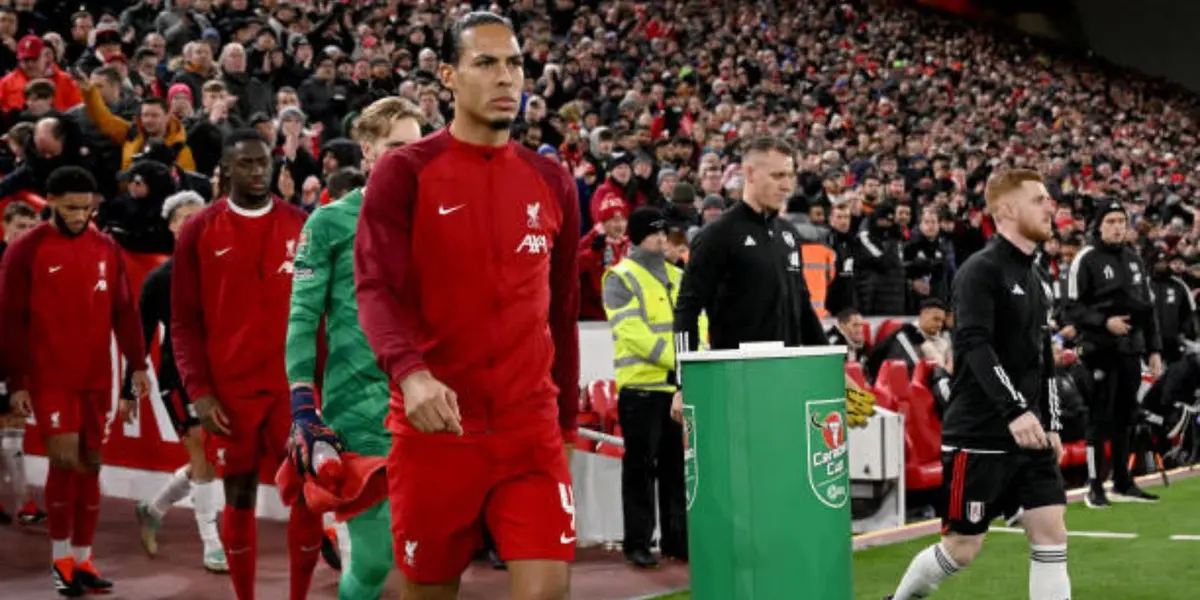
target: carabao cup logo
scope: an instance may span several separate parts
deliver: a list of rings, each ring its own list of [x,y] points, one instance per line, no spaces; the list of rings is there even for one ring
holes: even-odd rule
[[[847,504],[849,496],[848,459],[846,440],[847,429],[842,411],[845,404],[844,398],[806,402],[807,475],[812,490],[819,501],[831,508],[842,508]]]

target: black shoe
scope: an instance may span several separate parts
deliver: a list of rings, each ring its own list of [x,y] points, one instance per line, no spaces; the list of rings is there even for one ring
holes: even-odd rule
[[[490,548],[486,551],[487,558],[494,570],[507,570],[507,563],[501,559],[496,549]]]
[[[0,525],[10,525],[13,521],[13,517],[0,506]]]
[[[1130,484],[1129,486],[1119,490],[1114,487],[1112,494],[1114,501],[1119,502],[1146,503],[1154,503],[1159,501],[1159,496],[1145,491],[1140,488],[1135,484]]]
[[[114,585],[112,581],[108,580],[101,576],[89,559],[82,563],[77,563],[74,573],[74,582],[88,592],[94,594],[105,594],[111,592]]]
[[[638,549],[630,552],[626,552],[625,556],[627,561],[639,568],[648,569],[654,569],[660,566],[659,561],[647,550]]]
[[[72,557],[67,559],[61,559],[52,564],[52,577],[56,591],[60,596],[69,597],[81,597],[85,595],[85,591],[78,578],[78,571],[75,567],[75,563]]]
[[[1097,509],[1106,509],[1112,507],[1103,488],[1091,487],[1085,497],[1085,503],[1088,508]]]

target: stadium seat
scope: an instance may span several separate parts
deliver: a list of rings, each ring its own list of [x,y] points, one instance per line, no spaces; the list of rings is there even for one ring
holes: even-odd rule
[[[887,360],[881,366],[875,381],[876,405],[894,411],[898,411],[900,406],[908,396],[910,385],[907,365],[901,360]]]
[[[869,389],[870,387],[867,383],[864,369],[861,363],[853,361],[849,361],[845,363],[845,369],[846,375],[850,377],[855,382],[865,389]]]
[[[603,433],[611,433],[617,425],[619,420],[617,404],[617,392],[615,380],[595,380],[588,384],[588,396],[591,410],[599,415]]]
[[[941,423],[936,412],[935,401],[931,391],[924,383],[915,382],[910,386],[903,405],[905,416],[906,440],[911,439],[911,444],[906,444],[906,481],[908,490],[923,490],[936,488],[942,485],[941,439]]]
[[[1059,466],[1068,467],[1082,466],[1087,464],[1087,448],[1086,441],[1082,440],[1064,444],[1064,454]]]
[[[903,320],[895,319],[885,319],[879,326],[874,339],[874,344],[877,344],[900,329],[904,324]]]
[[[934,361],[927,359],[921,359],[914,367],[911,380],[911,385],[921,385],[928,388],[931,375],[938,366]]]
[[[863,352],[865,356],[873,347],[872,331],[870,322],[864,319],[862,322],[863,338],[864,342]]]

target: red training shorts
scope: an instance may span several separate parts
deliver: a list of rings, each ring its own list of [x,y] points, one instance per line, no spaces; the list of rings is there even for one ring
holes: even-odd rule
[[[75,391],[44,389],[32,389],[30,395],[38,428],[44,439],[59,435],[70,434],[78,434],[80,439],[80,449],[86,452],[99,452],[107,436],[108,414],[111,404],[111,391]]]
[[[287,393],[275,394],[263,393],[252,396],[221,399],[221,406],[229,420],[230,435],[215,434],[205,431],[205,449],[207,458],[216,468],[218,476],[258,473],[264,460],[268,461],[267,467],[272,475],[286,455],[286,444],[291,425],[290,400]]]
[[[473,555],[482,547],[483,520],[487,524],[503,561],[532,560],[573,561],[576,543],[574,497],[561,434],[557,427],[548,426],[529,431],[459,437],[448,434],[395,434],[387,466],[395,557],[407,580],[419,584],[445,583],[457,579],[467,567]]]

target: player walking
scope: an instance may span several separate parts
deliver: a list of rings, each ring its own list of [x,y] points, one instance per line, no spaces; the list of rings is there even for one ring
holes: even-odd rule
[[[510,22],[488,12],[468,13],[451,27],[439,72],[442,83],[455,94],[455,119],[448,129],[386,154],[372,171],[361,213],[355,251],[357,297],[363,329],[393,387],[392,404],[387,424],[394,436],[387,469],[397,561],[406,577],[405,600],[456,598],[460,577],[481,541],[481,521],[487,524],[512,575],[512,596],[518,600],[566,598],[575,546],[574,501],[564,441],[573,442],[578,396],[578,204],[573,180],[562,166],[510,141],[509,130],[517,114],[524,76],[522,54]]]
[[[1066,499],[1059,463],[1062,451],[1057,393],[1054,383],[1049,324],[1052,310],[1052,293],[1046,275],[1033,263],[1036,244],[1050,239],[1053,207],[1040,175],[1028,170],[997,171],[988,181],[985,192],[987,209],[995,219],[999,235],[986,248],[966,261],[956,276],[953,297],[955,370],[943,427],[943,471],[948,505],[943,521],[943,538],[914,557],[893,598],[903,600],[927,597],[946,578],[970,564],[980,552],[990,520],[1001,514],[1022,507],[1022,522],[1031,546],[1029,593],[1030,600],[1070,600],[1064,508]]]
[[[52,573],[58,594],[69,597],[110,590],[114,585],[102,577],[92,562],[91,547],[99,512],[101,451],[112,394],[111,338],[115,332],[119,348],[133,368],[132,385],[139,398],[149,390],[145,356],[133,297],[118,247],[110,237],[89,226],[98,188],[93,176],[82,167],[66,166],[53,171],[45,185],[54,220],[40,225],[14,243],[4,254],[0,315],[6,340],[13,408],[20,414],[34,413],[45,443],[50,464],[45,488],[52,545]]]
[[[149,274],[144,282],[138,306],[142,319],[142,328],[147,348],[162,325],[166,331],[160,351],[160,363],[157,373],[157,381],[166,411],[188,454],[189,462],[175,471],[170,479],[150,502],[139,502],[135,510],[143,549],[152,557],[158,553],[156,534],[163,516],[172,505],[192,493],[194,506],[194,515],[203,544],[203,566],[212,572],[227,572],[228,567],[216,524],[217,505],[214,468],[205,455],[204,434],[187,393],[183,388],[175,361],[170,332],[171,275],[174,259],[168,259]],[[163,203],[163,215],[172,234],[178,236],[184,223],[204,208],[204,199],[195,192],[187,191],[172,195]]]
[[[221,532],[234,590],[239,600],[254,599],[257,546],[256,495],[260,463],[283,460],[291,421],[284,358],[288,308],[296,243],[305,217],[301,210],[270,196],[271,149],[256,130],[237,130],[225,139],[221,169],[228,179],[230,193],[188,220],[180,231],[175,250],[171,294],[171,332],[176,361],[186,392],[193,400],[197,416],[206,431],[205,450],[223,480],[225,495]],[[293,506],[287,529],[292,600],[306,597],[322,540],[320,517],[300,505]]]
[[[297,253],[288,326],[287,359],[294,426],[304,444],[303,456],[312,456],[312,445],[322,439],[336,446],[339,439],[347,451],[370,456],[386,456],[391,443],[391,433],[381,426],[388,412],[389,393],[387,376],[375,365],[375,357],[359,324],[354,288],[353,249],[358,216],[364,198],[362,188],[314,212],[303,229]],[[342,600],[378,599],[394,562],[387,502],[383,502],[347,522],[352,558],[342,572],[338,593]],[[404,99],[393,97],[378,100],[362,112],[355,129],[367,169],[390,148],[414,142],[421,137],[419,108]],[[328,352],[322,386],[320,414],[315,407],[317,337],[323,316]]]

